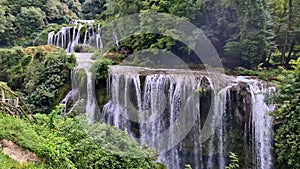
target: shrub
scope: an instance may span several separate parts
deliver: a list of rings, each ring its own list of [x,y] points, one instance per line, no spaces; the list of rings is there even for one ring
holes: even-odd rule
[[[129,138],[124,132],[103,123],[89,124],[84,116],[80,116],[73,118],[64,118],[58,115],[60,108],[58,107],[48,115],[36,114],[35,116],[37,120],[36,124],[31,124],[27,121],[21,119],[17,119],[11,116],[5,115],[0,113],[0,139],[9,139],[17,144],[34,152],[38,157],[42,159],[43,164],[43,168],[101,168],[105,169],[128,168],[143,168],[147,169],[158,168],[159,164],[155,163],[154,155],[154,151],[140,146]],[[110,151],[120,149],[123,145],[127,151]]]

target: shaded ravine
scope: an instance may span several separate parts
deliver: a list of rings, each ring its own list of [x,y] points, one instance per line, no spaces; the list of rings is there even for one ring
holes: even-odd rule
[[[181,169],[187,164],[191,165],[193,169],[203,169],[207,168],[212,169],[218,168],[223,169],[229,162],[229,152],[234,152],[239,156],[240,160],[241,168],[269,169],[273,168],[271,148],[272,148],[272,124],[273,120],[267,113],[275,109],[269,97],[275,89],[274,87],[269,87],[266,82],[248,77],[237,76],[237,77],[214,73],[210,73],[198,71],[193,72],[184,70],[160,70],[134,67],[116,66],[110,68],[109,82],[110,100],[104,107],[102,113],[103,118],[107,123],[115,126],[125,131],[133,138],[141,144],[147,144],[157,149],[158,153],[158,160],[166,165],[171,169]]]

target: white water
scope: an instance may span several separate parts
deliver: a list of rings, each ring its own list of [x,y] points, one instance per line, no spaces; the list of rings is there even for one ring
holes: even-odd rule
[[[95,28],[93,24],[95,22],[92,20],[75,20],[70,22],[71,26],[64,27],[63,27],[57,32],[51,31],[48,35],[48,39],[47,43],[64,49],[69,53],[74,51],[74,47],[77,45],[86,45],[101,49],[104,47],[103,39],[102,36],[103,32],[102,32],[100,24],[98,24]],[[116,46],[119,46],[119,39],[116,31],[112,30],[111,40],[113,41]],[[86,27],[83,38],[81,35],[84,26],[86,26]]]
[[[252,126],[253,142],[254,142],[253,146],[255,157],[254,162],[255,160],[256,167],[260,169],[271,169],[272,167],[272,157],[270,151],[272,148],[272,137],[273,131],[272,129],[273,119],[268,116],[266,112],[269,112],[274,110],[274,105],[269,106],[265,104],[265,99],[264,95],[276,90],[273,88],[264,88],[260,89],[257,83],[254,84],[250,86],[250,87],[252,103],[253,103],[252,111],[256,113],[252,113]]]
[[[77,64],[73,71],[72,72],[71,76],[72,86],[72,92],[71,90],[72,95],[72,99],[74,102],[75,106],[79,104],[80,106],[80,102],[84,99],[84,108],[86,114],[88,119],[89,123],[93,123],[95,120],[95,114],[100,111],[99,110],[97,103],[95,92],[95,82],[91,72],[90,73],[90,68],[92,64],[93,60],[91,60],[91,58],[92,54],[88,53],[75,53]],[[85,71],[86,75],[86,86],[80,86],[80,81],[79,84],[76,78],[76,74],[82,69]],[[84,95],[86,98],[83,98]]]
[[[271,154],[272,142],[272,119],[267,113],[275,108],[266,104],[265,97],[267,93],[275,89],[271,87],[264,87],[264,82],[258,80],[245,77],[237,77],[214,74],[203,72],[196,72],[188,73],[183,70],[153,70],[145,68],[118,66],[113,66],[110,70],[110,76],[108,85],[110,93],[110,101],[104,106],[103,113],[103,117],[108,123],[117,127],[125,131],[133,138],[142,144],[146,143],[148,145],[156,148],[158,152],[158,160],[166,165],[171,169],[183,169],[185,164],[192,163],[192,167],[196,169],[202,169],[206,168],[213,169],[217,168],[224,169],[228,163],[228,145],[231,141],[227,135],[230,129],[228,127],[228,117],[233,115],[228,114],[228,105],[233,97],[230,92],[235,88],[244,89],[251,97],[249,104],[250,108],[249,113],[252,118],[250,124],[244,124],[250,126],[252,133],[248,133],[247,137],[252,137],[253,164],[252,169],[269,169],[273,167]],[[205,106],[200,104],[199,96],[195,91],[200,87],[211,90],[211,108],[201,132],[196,130],[192,130],[193,125],[200,125],[201,115],[200,107]],[[193,156],[188,158],[182,155],[184,145],[193,146]],[[132,126],[132,122],[140,124],[138,132]],[[209,158],[205,158],[203,150],[204,145]],[[186,136],[192,137],[195,140],[187,140],[183,141]],[[202,80],[208,80],[208,86],[203,83]],[[144,76],[142,72],[148,72]],[[195,120],[199,122],[194,124]]]

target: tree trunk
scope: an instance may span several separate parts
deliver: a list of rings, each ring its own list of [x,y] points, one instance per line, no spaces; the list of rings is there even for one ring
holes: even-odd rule
[[[281,59],[281,64],[284,65],[285,63],[285,54],[287,50],[288,46],[289,33],[291,29],[292,23],[292,9],[293,5],[292,4],[292,0],[289,0],[289,14],[288,25],[287,30],[285,36],[285,40],[282,52]]]
[[[286,64],[290,64],[289,63],[291,59],[291,56],[295,46],[295,42],[294,41],[291,45],[288,55],[287,59],[286,60]]]

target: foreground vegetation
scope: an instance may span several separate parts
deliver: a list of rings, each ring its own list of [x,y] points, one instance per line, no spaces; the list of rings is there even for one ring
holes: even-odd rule
[[[152,168],[159,168],[158,164],[154,162],[154,151],[144,147],[138,146],[138,144],[132,141],[125,133],[103,123],[89,125],[85,122],[84,117],[66,118],[59,117],[56,111],[54,111],[49,115],[36,114],[37,122],[36,124],[31,124],[26,120],[15,118],[11,116],[3,114],[0,114],[0,139],[8,139],[23,147],[32,151],[41,159],[42,163],[32,164],[27,164],[21,165],[10,159],[0,153],[0,164],[1,168],[55,168],[106,168],[110,169],[117,168]]]
[[[300,130],[299,132],[300,124],[300,63],[300,58],[297,59],[299,60],[291,62],[293,66],[294,70],[285,70],[279,75],[280,83],[277,87],[280,92],[277,96],[277,110],[272,114],[275,118],[275,148],[276,166],[279,168],[300,168],[300,163],[299,159],[300,155]]]
[[[5,155],[5,153],[4,155],[0,149],[0,168],[7,169],[13,169],[11,168],[18,169],[37,169],[42,168],[42,164],[21,164]]]

